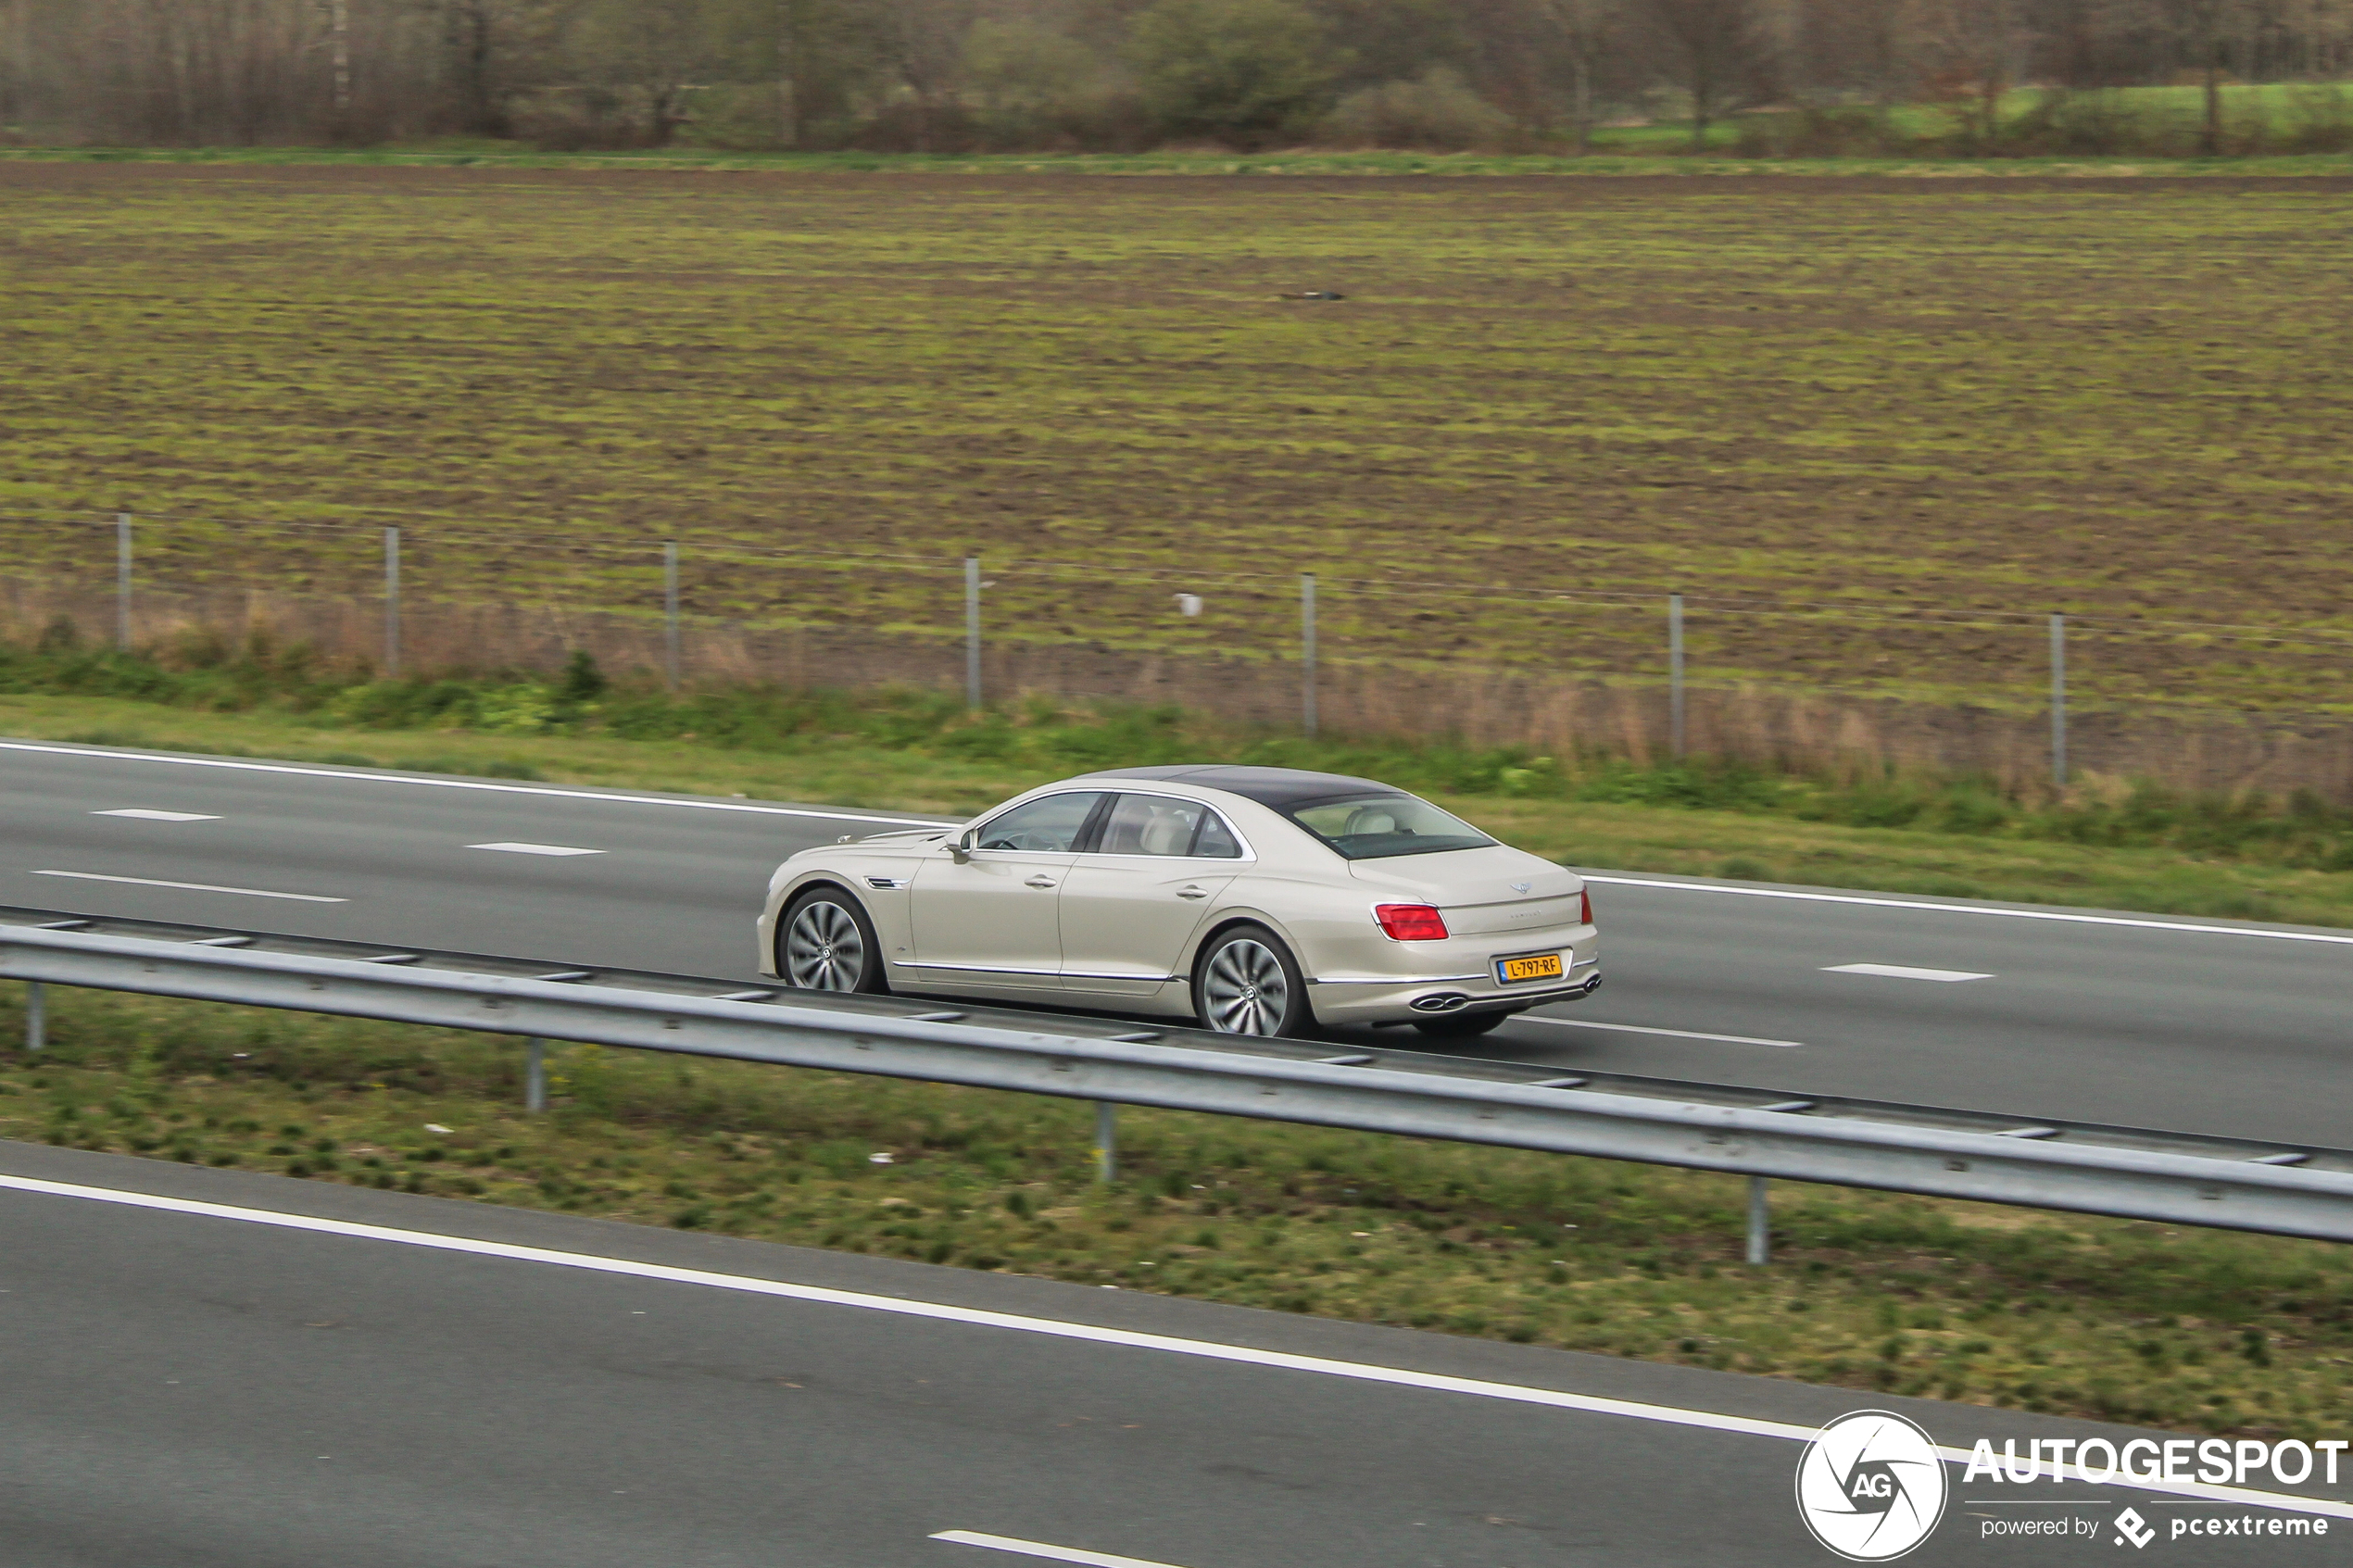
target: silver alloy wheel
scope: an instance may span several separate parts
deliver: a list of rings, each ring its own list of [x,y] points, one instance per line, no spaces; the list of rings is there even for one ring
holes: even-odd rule
[[[1201,989],[1204,1022],[1214,1031],[1272,1036],[1283,1028],[1290,1012],[1289,981],[1280,959],[1268,946],[1251,938],[1241,936],[1222,946],[1212,958],[1203,973]]]
[[[794,987],[824,991],[856,991],[864,975],[866,953],[862,935],[853,915],[836,903],[821,899],[803,905],[792,917],[786,938],[786,978]]]

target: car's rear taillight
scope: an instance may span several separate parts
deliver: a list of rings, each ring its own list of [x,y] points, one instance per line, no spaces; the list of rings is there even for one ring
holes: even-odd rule
[[[1385,935],[1397,941],[1427,941],[1446,939],[1449,934],[1440,909],[1432,906],[1415,904],[1383,904],[1375,907],[1376,919]]]
[[[1589,889],[1580,889],[1580,924],[1592,925],[1594,921],[1592,900]]]

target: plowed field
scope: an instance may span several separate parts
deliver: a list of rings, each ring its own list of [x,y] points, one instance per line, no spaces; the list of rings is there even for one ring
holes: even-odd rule
[[[962,613],[957,557],[983,554],[1000,634],[1148,648],[1290,647],[1297,571],[1319,573],[1327,657],[1650,676],[1663,654],[1663,595],[1690,596],[1692,674],[1938,697],[2035,701],[2048,611],[2070,612],[2081,701],[2343,709],[2353,647],[2352,182],[2330,180],[1183,179],[146,166],[0,163],[0,514],[16,561],[105,581],[113,562],[102,514],[139,513],[143,581],[245,580],[371,592],[380,525],[402,526],[414,595],[541,598],[645,612],[659,601],[658,541],[681,542],[690,611],[757,621],[947,630]],[[2265,641],[2172,623],[2268,628]]]

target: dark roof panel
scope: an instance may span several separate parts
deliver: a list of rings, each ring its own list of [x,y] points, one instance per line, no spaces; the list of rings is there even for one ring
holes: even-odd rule
[[[1374,780],[1300,770],[1214,764],[1157,765],[1086,774],[1087,779],[1179,782],[1225,791],[1275,809],[1290,808],[1329,797],[1371,793],[1400,795],[1405,792]]]

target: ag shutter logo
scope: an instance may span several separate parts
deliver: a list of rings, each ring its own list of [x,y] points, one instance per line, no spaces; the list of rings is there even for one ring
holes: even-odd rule
[[[1811,1533],[1827,1549],[1851,1562],[1878,1562],[1900,1558],[1928,1537],[1939,1523],[1949,1499],[1946,1474],[1931,1437],[1920,1426],[1899,1415],[1877,1410],[1849,1413],[1828,1424],[1807,1444],[1797,1469],[1795,1490],[1800,1513]]]

